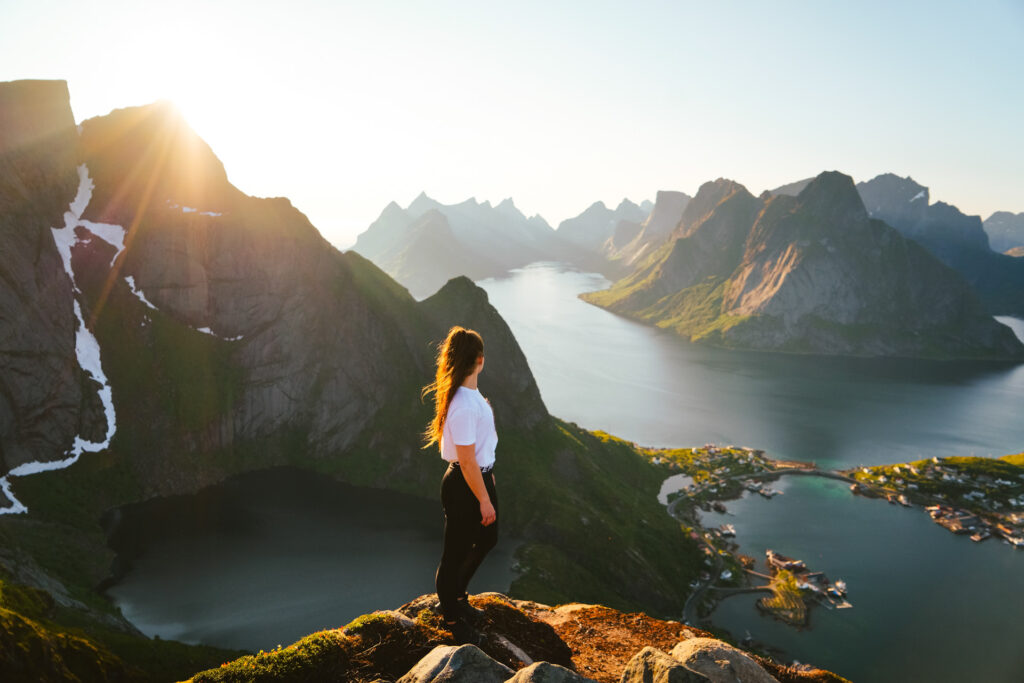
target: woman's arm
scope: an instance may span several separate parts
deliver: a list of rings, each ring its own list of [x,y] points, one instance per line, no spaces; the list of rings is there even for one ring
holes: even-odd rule
[[[475,444],[463,445],[455,445],[460,465],[464,478],[479,501],[482,519],[481,523],[486,526],[494,522],[496,518],[496,513],[493,507],[475,456]]]

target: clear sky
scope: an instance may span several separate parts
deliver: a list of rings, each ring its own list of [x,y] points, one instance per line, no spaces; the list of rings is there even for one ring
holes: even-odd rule
[[[0,80],[51,78],[67,79],[77,120],[162,98],[172,99],[225,164],[230,180],[249,195],[288,196],[334,244],[345,248],[392,199],[405,207],[421,190],[447,204],[473,197],[495,203],[510,195],[525,214],[540,213],[554,226],[599,199],[613,206],[626,196],[638,202],[665,188],[695,193],[701,182],[722,176],[738,180],[754,193],[834,168],[863,181],[885,171],[910,176],[931,189],[931,197],[985,218],[996,210],[1024,211],[1024,0],[807,2],[535,1],[486,2],[365,0],[360,2],[178,0],[174,3],[31,0],[0,2]]]

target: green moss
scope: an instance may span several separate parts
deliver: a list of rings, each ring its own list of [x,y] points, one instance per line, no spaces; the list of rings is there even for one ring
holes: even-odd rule
[[[219,667],[198,673],[191,679],[196,683],[259,681],[336,680],[348,680],[351,662],[351,644],[355,639],[345,635],[338,629],[314,633],[285,648],[278,648],[268,652],[262,651],[223,663]]]

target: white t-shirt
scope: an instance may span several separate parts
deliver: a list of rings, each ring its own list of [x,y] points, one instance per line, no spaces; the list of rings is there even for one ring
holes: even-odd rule
[[[450,404],[442,432],[441,445],[442,458],[447,461],[458,461],[455,445],[466,445],[475,444],[476,463],[482,468],[495,463],[495,450],[498,439],[495,427],[493,412],[490,405],[477,389],[471,389],[464,386],[458,386]]]

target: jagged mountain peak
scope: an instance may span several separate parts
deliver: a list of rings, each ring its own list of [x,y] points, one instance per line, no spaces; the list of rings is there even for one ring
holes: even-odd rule
[[[407,213],[412,217],[416,217],[429,210],[441,206],[439,202],[427,195],[425,191],[421,191],[419,195],[412,201],[406,209]]]
[[[90,205],[88,219],[120,224],[139,209],[140,202],[165,203],[202,211],[224,212],[243,195],[229,181],[223,164],[210,147],[189,125],[176,106],[166,99],[149,104],[118,109],[104,116],[90,118],[82,122],[81,145],[82,155],[96,179],[98,194]],[[102,179],[119,177],[120,182],[116,187]],[[130,174],[122,173],[125,168],[133,170]]]
[[[838,171],[824,171],[817,176],[796,196],[803,209],[830,226],[850,226],[864,223],[868,217],[864,204],[851,177]]]
[[[620,213],[626,211],[631,211],[633,210],[638,211],[642,210],[639,205],[627,198],[623,198],[617,206],[615,210],[616,213]]]
[[[726,198],[738,192],[749,193],[743,185],[731,179],[719,178],[713,181],[708,181],[702,184],[693,199],[688,202],[681,219],[680,224],[682,229],[687,230],[712,211]]]
[[[378,219],[384,218],[389,216],[398,215],[404,215],[405,211],[396,201],[392,200],[385,207],[382,211]]]
[[[857,183],[856,187],[861,195],[868,210],[874,213],[878,211],[886,211],[886,204],[891,205],[895,202],[905,202],[913,205],[905,208],[901,213],[910,212],[919,212],[928,206],[930,200],[929,188],[913,180],[911,176],[902,177],[890,172],[878,175],[867,181]]]

